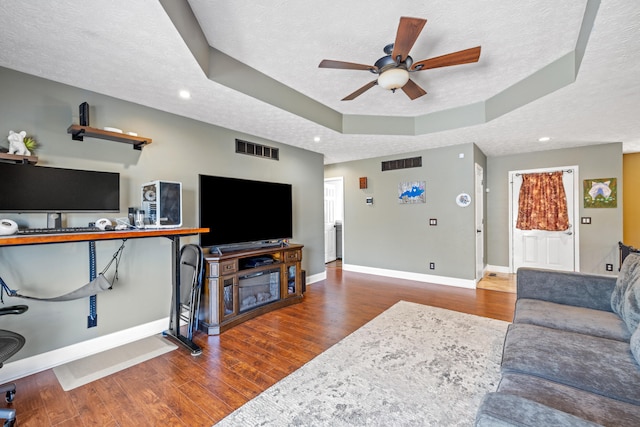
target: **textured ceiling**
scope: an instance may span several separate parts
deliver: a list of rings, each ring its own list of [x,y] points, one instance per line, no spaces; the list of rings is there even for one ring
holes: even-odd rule
[[[482,103],[515,86],[566,55],[576,52],[578,67],[575,81],[548,94],[534,85],[527,85],[531,102],[475,124],[451,125],[449,130],[405,135],[361,135],[328,128],[299,114],[294,107],[285,110],[209,79],[158,0],[45,1],[1,0],[0,5],[0,65],[9,68],[195,119],[325,154],[325,163],[397,154],[436,147],[474,142],[489,156],[621,141],[626,152],[640,151],[640,36],[640,2],[625,0],[596,1],[559,2],[552,0],[506,2],[497,0],[412,2],[364,1],[251,1],[189,0],[191,7],[208,45],[346,117],[354,115],[369,116],[414,118]],[[318,64],[324,58],[372,65],[383,54],[383,46],[393,42],[400,16],[426,17],[427,23],[410,53],[416,61],[480,45],[483,51],[478,63],[412,73],[412,79],[429,93],[411,102],[402,91],[392,93],[376,86],[351,102],[339,100],[376,77],[367,71],[319,69]],[[598,10],[593,25],[582,31],[590,8]],[[179,99],[176,94],[183,88],[193,93],[190,100]],[[580,49],[582,37],[588,36],[583,57]],[[537,143],[539,136],[551,136],[551,142]]]
[[[349,114],[392,115],[413,116],[484,100],[571,51],[575,46],[586,3],[578,1],[564,7],[562,13],[557,13],[557,0],[539,0],[527,2],[481,1],[453,2],[449,1],[423,2],[348,2],[337,0],[318,2],[304,1],[280,3],[275,7],[271,2],[189,0],[210,45],[223,52],[340,112]],[[481,45],[483,49],[480,63],[413,73],[411,78],[426,89],[429,95],[412,101],[400,91],[394,94],[377,86],[352,102],[339,101],[344,97],[376,77],[365,71],[318,69],[319,60],[326,58],[371,65],[384,54],[383,47],[394,41],[400,16],[423,17],[427,23],[411,51],[411,56],[416,61]]]

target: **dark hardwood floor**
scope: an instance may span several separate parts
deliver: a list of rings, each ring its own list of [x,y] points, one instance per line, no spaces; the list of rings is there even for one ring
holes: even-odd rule
[[[326,280],[308,286],[304,302],[266,314],[235,327],[219,336],[208,336],[199,332],[194,341],[204,349],[201,356],[193,357],[186,349],[182,348],[68,392],[62,390],[51,369],[16,381],[18,389],[13,405],[18,412],[18,426],[211,426],[235,409],[310,360],[397,302],[403,300],[509,321],[513,314],[515,294],[481,289],[473,290],[394,279],[344,271],[339,268],[328,267]]]

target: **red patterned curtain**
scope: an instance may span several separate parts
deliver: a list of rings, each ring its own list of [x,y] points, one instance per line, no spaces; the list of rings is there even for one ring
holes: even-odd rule
[[[562,231],[569,228],[567,201],[562,179],[563,175],[562,170],[557,172],[545,173],[522,174],[523,181],[520,190],[517,222],[515,227],[522,230]]]

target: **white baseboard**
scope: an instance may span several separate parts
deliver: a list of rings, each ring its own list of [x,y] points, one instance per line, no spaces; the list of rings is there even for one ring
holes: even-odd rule
[[[306,284],[309,285],[313,283],[318,282],[322,280],[325,280],[327,276],[326,271],[322,271],[324,272],[316,274],[309,276],[307,276],[306,280]]]
[[[501,273],[509,274],[510,270],[509,266],[505,266],[487,265],[485,269],[486,272],[490,272]]]
[[[476,288],[476,283],[474,279],[463,279],[441,276],[418,273],[400,271],[362,266],[347,264],[343,264],[342,267],[343,270],[383,276],[410,280],[443,285],[474,289]]]
[[[166,330],[169,324],[169,317],[100,337],[92,339],[51,351],[4,364],[0,371],[0,383],[10,382],[23,377],[30,375],[76,360],[160,333]]]

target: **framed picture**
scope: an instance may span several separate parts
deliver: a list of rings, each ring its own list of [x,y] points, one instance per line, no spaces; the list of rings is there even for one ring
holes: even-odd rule
[[[426,203],[426,199],[425,190],[426,185],[425,181],[415,181],[413,182],[403,182],[398,185],[398,202],[401,204],[407,204]]]
[[[617,208],[617,178],[603,178],[601,179],[585,179],[583,182],[583,192],[584,208]]]

